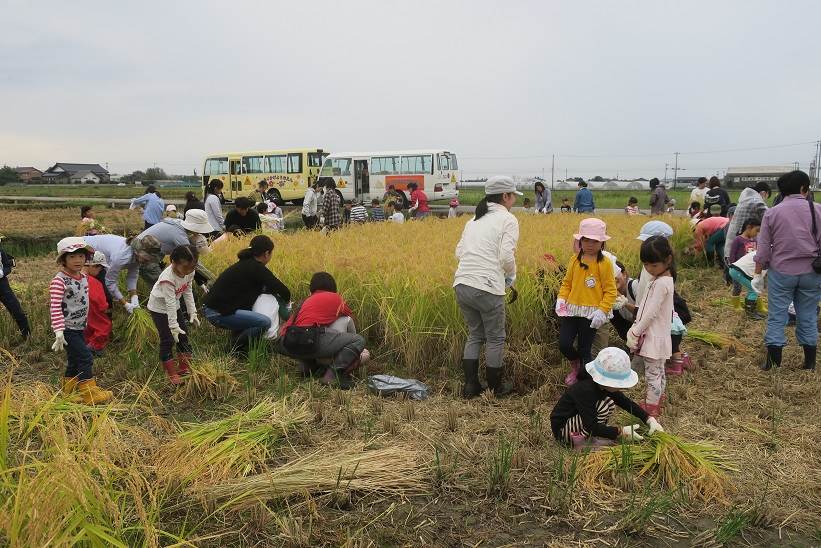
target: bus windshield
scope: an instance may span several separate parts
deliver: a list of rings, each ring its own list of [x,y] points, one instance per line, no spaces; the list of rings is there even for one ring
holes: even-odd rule
[[[325,177],[351,176],[351,168],[352,158],[333,158],[326,161],[319,175]]]

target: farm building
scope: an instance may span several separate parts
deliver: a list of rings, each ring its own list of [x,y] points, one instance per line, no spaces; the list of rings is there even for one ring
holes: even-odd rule
[[[39,181],[42,176],[42,171],[30,166],[25,167],[15,167],[14,170],[18,175],[22,182],[27,183],[35,181]]]
[[[746,166],[742,167],[732,167],[728,168],[724,178],[724,183],[727,188],[743,188],[753,186],[759,182],[767,182],[773,187],[780,176],[795,169],[793,166]]]
[[[110,182],[110,175],[108,171],[98,164],[56,163],[42,174],[43,182],[49,183],[60,184],[87,182],[99,182],[105,183]],[[82,177],[78,178],[78,174],[85,174],[89,180],[83,182]],[[98,179],[96,181],[90,180],[89,173]]]

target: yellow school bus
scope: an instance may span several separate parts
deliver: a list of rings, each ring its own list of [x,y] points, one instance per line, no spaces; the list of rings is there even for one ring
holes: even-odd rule
[[[316,180],[323,163],[328,154],[320,148],[307,149],[269,150],[215,154],[207,156],[204,162],[202,181],[204,188],[214,179],[220,179],[224,185],[223,192],[225,199],[232,200],[241,196],[252,196],[261,181],[268,182],[268,194],[271,199],[281,203],[287,202],[300,203],[308,186]]]

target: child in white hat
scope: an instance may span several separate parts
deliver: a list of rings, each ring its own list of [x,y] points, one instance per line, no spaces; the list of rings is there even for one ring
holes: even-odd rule
[[[609,321],[618,292],[616,287],[613,263],[603,253],[606,241],[611,238],[606,233],[606,224],[601,219],[590,218],[580,221],[579,232],[574,235],[574,247],[576,254],[571,257],[557,298],[555,310],[560,319],[559,347],[562,354],[570,361],[571,369],[564,382],[569,386],[587,376],[580,364],[592,361],[592,345],[597,330]]]
[[[62,393],[70,397],[76,393],[85,404],[92,405],[109,401],[113,395],[111,391],[103,390],[97,387],[93,372],[93,356],[85,341],[84,334],[88,318],[89,306],[88,276],[82,270],[93,249],[88,246],[82,237],[68,237],[59,241],[57,245],[58,254],[57,261],[61,268],[54,277],[49,286],[51,326],[55,334],[55,341],[51,348],[56,352],[66,349],[67,356],[67,367],[62,383]]]
[[[622,349],[610,347],[601,350],[596,359],[586,364],[586,370],[591,378],[579,381],[565,391],[551,413],[551,428],[556,441],[575,447],[606,445],[612,444],[620,437],[629,441],[640,440],[644,438],[637,433],[640,424],[621,427],[611,426],[607,424],[616,406],[620,407],[645,423],[649,428],[649,434],[663,432],[663,428],[656,419],[646,413],[642,407],[622,393],[622,389],[634,387],[638,381],[638,375],[631,369],[629,356]]]
[[[103,270],[109,267],[105,255],[100,251],[95,251],[86,263],[83,271],[87,278],[89,303],[88,318],[84,332],[85,342],[94,355],[99,356],[109,342],[112,330],[112,324],[110,308],[103,283],[98,278]]]

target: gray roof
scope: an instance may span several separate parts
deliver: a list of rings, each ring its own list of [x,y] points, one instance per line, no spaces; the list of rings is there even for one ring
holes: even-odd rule
[[[59,162],[47,170],[47,174],[57,167],[61,168],[70,175],[73,175],[78,172],[85,171],[89,171],[99,175],[107,175],[108,171],[98,164],[63,163]]]

